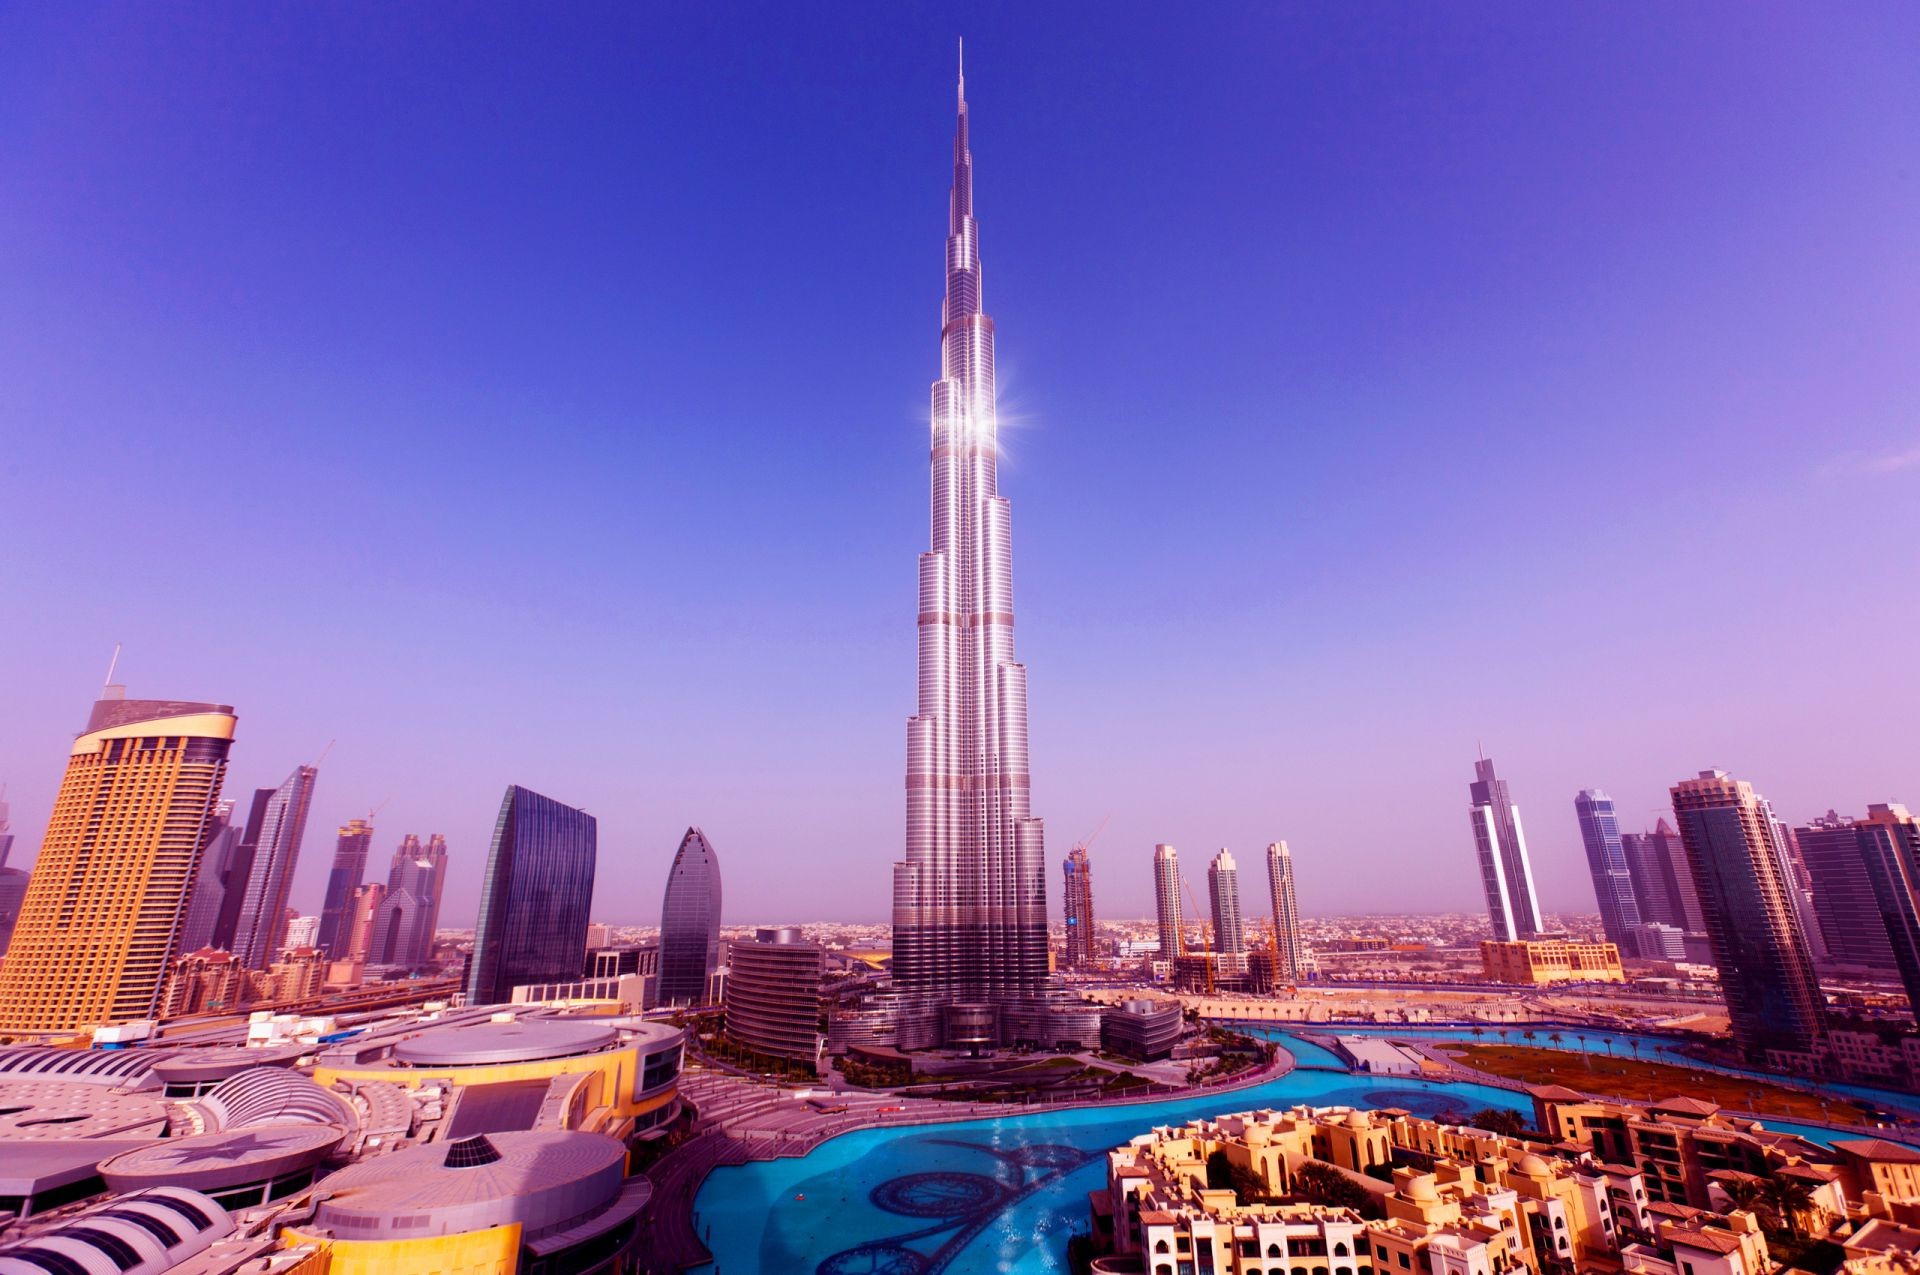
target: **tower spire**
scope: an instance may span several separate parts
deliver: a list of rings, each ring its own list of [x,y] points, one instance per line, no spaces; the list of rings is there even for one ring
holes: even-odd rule
[[[964,70],[964,37],[960,37],[958,43],[958,101],[963,108],[965,101]]]

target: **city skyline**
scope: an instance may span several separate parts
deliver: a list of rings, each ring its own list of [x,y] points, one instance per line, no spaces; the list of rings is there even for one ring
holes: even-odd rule
[[[1255,849],[1287,837],[1316,913],[1473,904],[1459,867],[1456,760],[1482,734],[1531,812],[1529,842],[1546,910],[1592,910],[1571,795],[1598,786],[1615,795],[1623,831],[1651,827],[1673,776],[1716,765],[1753,779],[1788,822],[1915,799],[1911,748],[1871,728],[1869,705],[1920,691],[1892,636],[1911,630],[1911,605],[1883,585],[1910,567],[1913,373],[1886,334],[1914,329],[1910,178],[1877,176],[1911,92],[1878,14],[1757,20],[1778,40],[1723,56],[1711,13],[1658,16],[1661,39],[1624,47],[1582,14],[1517,14],[1512,47],[1484,52],[1464,17],[1214,17],[1177,28],[1149,12],[1089,36],[1050,18],[967,18],[995,158],[978,196],[992,226],[997,311],[1022,334],[1009,379],[1007,490],[1021,503],[1022,656],[1047,671],[1034,729],[1035,803],[1068,830],[1114,815],[1099,850],[1104,914],[1147,914],[1154,842]],[[329,829],[393,796],[387,827],[447,830],[453,927],[474,914],[496,793],[512,778],[578,799],[632,872],[603,882],[598,916],[640,923],[663,885],[675,836],[696,821],[729,846],[738,917],[883,919],[898,830],[899,557],[920,543],[927,194],[945,136],[952,22],[880,21],[881,63],[848,80],[833,26],[772,19],[781,55],[716,98],[665,55],[720,38],[698,19],[663,19],[656,52],[597,54],[563,24],[543,40],[397,27],[391,52],[333,51],[337,115],[312,115],[267,27],[237,20],[230,59],[203,75],[191,42],[135,20],[83,48],[60,45],[34,15],[11,15],[2,57],[36,127],[1,143],[19,168],[61,176],[5,197],[28,266],[3,303],[10,326],[10,591],[37,621],[0,632],[0,662],[23,677],[0,744],[21,868],[40,848],[72,719],[116,640],[143,689],[234,704],[242,720],[227,792],[249,793],[339,736],[311,816]],[[370,113],[376,81],[403,105],[369,170],[404,194],[421,145],[474,109],[461,88],[505,46],[527,53],[520,122],[479,127],[420,181],[481,219],[473,238],[410,221],[350,246],[329,225],[380,228],[362,204],[286,203],[313,180],[285,156],[325,156]],[[555,628],[516,615],[493,585],[537,568],[587,602]],[[1696,552],[1733,553],[1777,601],[1761,631],[1735,622],[1734,585],[1699,574]],[[500,167],[551,153],[556,193],[517,203],[497,194]],[[726,377],[745,344],[779,384],[817,373],[804,400]],[[814,333],[744,297],[802,294],[825,309]],[[293,905],[319,911],[328,856],[308,852],[294,876]],[[87,531],[104,502],[153,529],[138,545]],[[258,595],[238,623],[207,603],[207,571]],[[327,277],[299,273],[241,227],[305,247]],[[1594,133],[1555,121],[1631,80]],[[218,490],[177,530],[155,492]],[[562,88],[561,68],[604,91],[605,122]],[[238,117],[271,119],[294,144],[268,152]],[[113,101],[76,102],[59,83],[115,82]],[[653,182],[685,191],[696,222],[649,197]],[[448,352],[423,375],[394,353],[426,344]],[[203,163],[229,184],[213,207],[194,197]],[[1816,70],[1842,49],[1853,74],[1844,93]],[[817,725],[818,745],[791,759],[790,721]],[[1813,620],[1843,598],[1846,648]],[[634,739],[632,721],[677,721],[671,740]],[[525,326],[450,313],[508,311],[533,298]],[[1618,609],[1596,624],[1593,580],[1608,580]],[[509,240],[507,293],[482,287]],[[1575,689],[1586,707],[1577,739],[1564,726]],[[288,449],[312,488],[284,486]],[[115,254],[169,268],[106,270]],[[1204,252],[1183,236],[1204,209]]]

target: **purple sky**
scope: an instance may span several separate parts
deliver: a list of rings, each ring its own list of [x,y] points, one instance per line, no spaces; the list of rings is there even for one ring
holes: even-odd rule
[[[1630,828],[1652,822],[1672,781],[1716,764],[1754,782],[1789,819],[1920,796],[1920,75],[1920,10],[1910,5],[1104,7],[988,7],[334,6],[15,7],[0,26],[0,763],[25,861],[116,640],[132,695],[229,700],[242,714],[228,794],[275,783],[330,741],[294,900],[315,910],[337,824],[381,801],[377,863],[406,831],[446,833],[454,858],[449,924],[469,916],[500,791],[517,781],[601,816],[600,915],[650,923],[682,828],[702,824],[722,859],[729,922],[882,917],[900,843],[904,720],[912,705],[915,555],[926,545],[925,402],[935,372],[955,34],[966,34],[988,308],[998,322],[1022,657],[1031,666],[1035,792],[1054,860],[1109,813],[1093,852],[1100,911],[1144,914],[1153,842],[1179,845],[1197,881],[1212,849],[1292,842],[1306,912],[1479,907],[1465,797],[1479,740],[1514,784],[1548,908],[1592,907],[1570,801],[1580,786],[1606,787]]]

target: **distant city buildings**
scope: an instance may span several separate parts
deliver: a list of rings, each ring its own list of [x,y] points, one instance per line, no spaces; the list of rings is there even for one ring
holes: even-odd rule
[[[1492,759],[1482,757],[1475,764],[1476,778],[1470,786],[1470,815],[1484,891],[1494,938],[1508,941],[1531,938],[1542,932],[1541,916],[1518,808],[1511,798],[1506,781],[1497,777]]]
[[[1642,923],[1632,877],[1623,848],[1614,801],[1604,792],[1593,788],[1576,794],[1575,809],[1606,939],[1626,952],[1638,955],[1636,928]]]
[[[668,1005],[701,1005],[709,1002],[711,980],[719,964],[719,930],[722,912],[722,884],[716,853],[700,828],[689,826],[670,866],[661,913],[659,1001]]]
[[[467,991],[470,1003],[509,1002],[515,985],[577,981],[584,957],[597,860],[597,821],[589,814],[517,785],[507,789],[499,812],[483,878]]]
[[[0,957],[4,956],[24,901],[30,873],[6,865],[15,839],[9,829],[9,808],[5,800],[0,800]]]
[[[438,914],[445,887],[447,860],[444,838],[435,833],[424,846],[417,835],[406,834],[392,859],[381,906],[381,920],[374,930],[366,960],[372,965],[397,965],[415,969],[425,966],[431,955]]]
[[[1642,920],[1674,927],[1688,933],[1705,933],[1705,922],[1681,836],[1662,817],[1651,832],[1621,834],[1622,849],[1633,881],[1636,901]]]
[[[331,956],[338,957],[345,954],[345,932],[350,925],[349,902],[362,883],[374,833],[372,821],[355,818],[338,829],[335,852],[325,891],[316,945]]]
[[[287,922],[282,947],[282,952],[314,947],[320,921],[319,916],[295,916]]]
[[[1094,910],[1090,863],[1086,845],[1078,844],[1063,861],[1063,889],[1065,933],[1065,962],[1069,967],[1088,968],[1096,964]]]
[[[1279,985],[1295,985],[1302,981],[1306,975],[1304,946],[1301,935],[1292,861],[1287,842],[1283,840],[1269,844],[1266,852],[1274,930],[1274,962],[1273,981]]]
[[[1153,863],[1160,960],[1170,962],[1184,953],[1181,887],[1176,848],[1164,843],[1155,846]]]
[[[316,768],[301,764],[267,797],[254,845],[230,950],[246,969],[264,969],[281,950],[290,888],[304,833],[317,774]]]
[[[1778,850],[1770,811],[1749,784],[1712,769],[1671,788],[1675,819],[1690,862],[1736,1042],[1752,1060],[1766,1062],[1769,1054],[1813,1056],[1823,1033],[1824,1003]]]
[[[218,801],[236,721],[232,708],[222,704],[126,699],[122,688],[109,687],[74,744],[0,976],[0,1032],[57,1032],[151,1017],[156,1010],[195,869]]]
[[[1795,830],[1801,850],[1815,880],[1815,902],[1823,925],[1833,925],[1828,944],[1831,955],[1866,949],[1867,937],[1842,930],[1864,930],[1884,940],[1888,960],[1908,993],[1910,1006],[1920,1006],[1920,822],[1900,804],[1874,804],[1863,819],[1844,819],[1830,811],[1827,818]],[[1866,882],[1866,898],[1860,897],[1858,882]]]
[[[1889,927],[1883,918],[1879,891],[1869,867],[1871,855],[1852,818],[1843,818],[1830,810],[1826,815],[1794,830],[1793,836],[1810,879],[1814,915],[1824,943],[1826,959],[1838,966],[1854,967],[1883,977],[1898,977],[1900,972]]]
[[[1214,940],[1213,948],[1220,969],[1230,973],[1244,973],[1247,948],[1241,909],[1236,862],[1228,849],[1222,847],[1211,861],[1208,872],[1209,892],[1213,920]]]

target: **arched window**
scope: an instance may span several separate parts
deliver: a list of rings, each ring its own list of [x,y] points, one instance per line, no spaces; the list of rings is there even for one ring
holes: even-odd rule
[[[1349,1255],[1349,1251],[1345,1242],[1337,1241],[1333,1247],[1333,1255],[1343,1257]]]
[[[1280,1247],[1277,1243],[1269,1243],[1266,1248],[1266,1257],[1280,1257],[1282,1254]]]
[[[1166,1240],[1163,1238],[1156,1242],[1154,1251],[1157,1253],[1167,1253],[1169,1250],[1169,1246]]]
[[[1174,1275],[1173,1268],[1170,1264],[1164,1263],[1159,1263],[1155,1269],[1155,1275]]]

